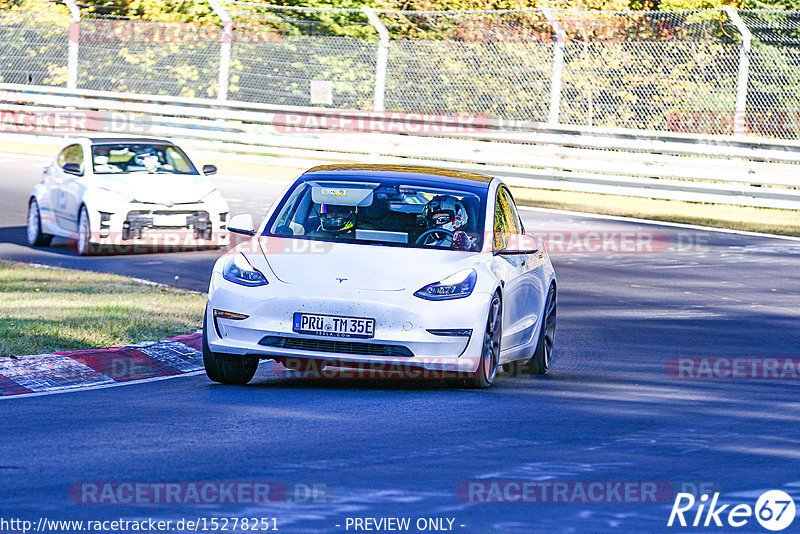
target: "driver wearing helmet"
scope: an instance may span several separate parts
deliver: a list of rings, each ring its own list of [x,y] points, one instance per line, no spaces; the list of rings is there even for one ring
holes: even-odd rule
[[[439,232],[431,232],[430,237],[426,238],[424,244],[436,246],[449,247],[459,250],[470,250],[475,242],[462,228],[466,227],[468,216],[466,207],[461,201],[451,195],[438,195],[427,203],[422,213],[429,231],[436,230],[443,230]]]
[[[319,212],[320,226],[317,233],[327,237],[352,236],[354,233],[354,229],[356,220],[357,208],[354,206],[327,204],[321,204]]]
[[[150,173],[155,173],[159,169],[160,163],[158,156],[152,152],[143,152],[135,155],[134,160],[134,164],[137,166],[143,167]]]

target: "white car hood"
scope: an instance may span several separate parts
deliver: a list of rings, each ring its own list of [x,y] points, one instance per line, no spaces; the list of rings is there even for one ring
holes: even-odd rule
[[[201,175],[132,173],[128,174],[96,175],[97,186],[121,193],[133,200],[150,203],[164,204],[190,203],[199,201],[213,191],[214,187],[206,177]]]
[[[396,247],[391,246],[336,243],[268,237],[261,237],[258,244],[274,275],[284,283],[321,287],[346,287],[354,289],[379,290],[388,291],[415,290],[449,276],[473,263],[478,254],[470,252]]]

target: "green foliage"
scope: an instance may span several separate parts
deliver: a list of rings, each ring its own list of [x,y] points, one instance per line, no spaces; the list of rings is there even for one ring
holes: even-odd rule
[[[66,63],[67,37],[69,28],[69,15],[66,7],[44,0],[25,0],[14,2],[0,0],[0,83],[36,84],[41,85],[60,85],[66,81]]]
[[[547,118],[553,48],[553,30],[539,12],[468,15],[436,15],[437,10],[512,10],[541,6],[593,10],[567,17],[564,23],[569,39],[564,70],[560,121],[569,124],[691,131],[707,128],[696,121],[711,121],[706,133],[729,133],[735,98],[739,37],[723,12],[712,10],[689,13],[672,12],[736,5],[734,0],[350,0],[266,0],[287,7],[323,7],[355,10],[328,12],[267,8],[252,4],[226,4],[235,20],[230,68],[229,99],[287,105],[309,105],[310,80],[332,81],[335,108],[372,109],[377,33],[359,9],[365,5],[380,9],[408,11],[381,15],[391,33],[386,98],[387,109],[410,113],[467,114],[540,121]],[[78,88],[206,98],[217,96],[222,25],[206,0],[83,0]],[[0,0],[0,82],[57,85],[65,83],[68,16],[65,5],[48,0]],[[788,43],[800,43],[796,18],[787,22],[785,15],[764,15],[766,24],[754,34],[748,105],[748,128],[756,134],[796,137],[800,124],[784,124],[787,117],[775,117],[773,111],[800,108],[800,57]],[[800,0],[748,0],[746,7],[800,8]],[[644,10],[619,17],[612,10]]]
[[[0,357],[125,345],[150,340],[157,340],[194,331],[201,325],[206,300],[202,295],[177,289],[147,286],[129,278],[112,275],[64,269],[43,268],[0,261]]]
[[[82,4],[89,6],[87,11],[98,15],[104,15],[154,21],[170,22],[181,21],[187,22],[191,21],[195,22],[209,20],[218,20],[207,1],[202,0],[86,0]]]
[[[743,0],[740,7],[751,9],[769,9],[792,10],[800,10],[800,0],[770,0],[766,1],[754,0]]]

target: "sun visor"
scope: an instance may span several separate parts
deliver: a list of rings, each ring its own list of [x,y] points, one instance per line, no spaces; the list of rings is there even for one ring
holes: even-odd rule
[[[314,203],[321,204],[365,207],[370,206],[373,202],[373,189],[369,187],[363,187],[368,184],[358,184],[358,186],[354,186],[342,184],[316,184],[312,186],[312,199]]]

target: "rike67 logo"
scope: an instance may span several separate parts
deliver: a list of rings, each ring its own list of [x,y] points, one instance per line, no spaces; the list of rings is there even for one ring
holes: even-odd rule
[[[671,526],[692,527],[741,527],[747,525],[755,517],[756,521],[764,528],[771,531],[781,531],[789,527],[795,519],[796,511],[795,504],[791,496],[780,490],[769,490],[760,496],[753,507],[748,504],[730,504],[718,505],[720,493],[714,493],[710,500],[708,494],[703,494],[699,499],[689,493],[677,493],[667,525]]]

